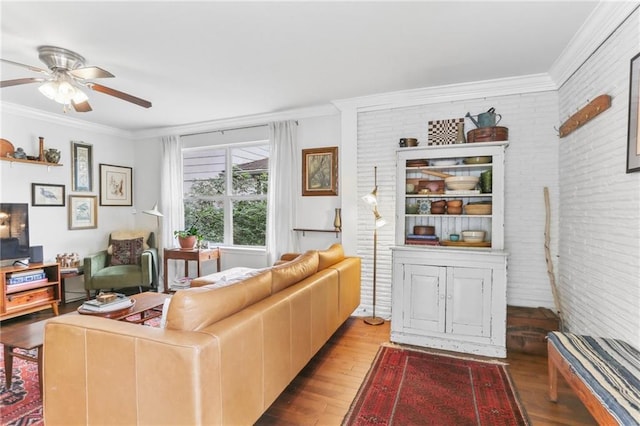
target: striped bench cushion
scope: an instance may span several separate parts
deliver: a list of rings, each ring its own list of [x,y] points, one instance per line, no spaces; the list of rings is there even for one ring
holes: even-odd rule
[[[548,336],[549,341],[572,368],[572,370],[590,390],[607,410],[621,425],[635,425],[640,424],[640,351],[623,341],[612,339],[591,337],[559,332],[550,332]]]

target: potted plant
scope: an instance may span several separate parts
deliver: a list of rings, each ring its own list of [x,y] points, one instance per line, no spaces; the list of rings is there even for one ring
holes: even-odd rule
[[[174,235],[178,240],[180,247],[184,249],[193,249],[197,243],[199,244],[203,237],[194,223],[186,229],[174,231]]]

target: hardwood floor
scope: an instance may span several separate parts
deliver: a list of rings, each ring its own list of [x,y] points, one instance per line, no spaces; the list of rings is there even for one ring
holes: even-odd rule
[[[273,425],[291,426],[318,425],[340,425],[366,374],[381,344],[389,341],[389,321],[380,326],[365,325],[362,319],[353,317],[347,321],[301,372],[259,420],[256,424],[260,426]],[[593,425],[597,424],[563,380],[559,378],[559,403],[550,403],[547,396],[547,368],[546,357],[513,352],[506,358],[514,384],[531,422],[534,426],[569,425]],[[51,310],[3,321],[0,327],[4,328],[23,323],[38,321],[52,316]],[[62,305],[59,312],[66,313],[76,309],[80,302]]]

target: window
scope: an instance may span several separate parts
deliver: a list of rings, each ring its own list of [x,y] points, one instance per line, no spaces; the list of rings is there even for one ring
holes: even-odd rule
[[[183,151],[183,182],[185,221],[186,228],[195,223],[206,241],[225,245],[246,246],[266,246],[269,144],[265,141],[223,146],[211,146],[203,148],[188,148]]]

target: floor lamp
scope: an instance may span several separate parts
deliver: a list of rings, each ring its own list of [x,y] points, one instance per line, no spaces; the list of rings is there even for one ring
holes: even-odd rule
[[[363,318],[365,323],[371,325],[380,325],[384,323],[383,319],[376,316],[375,310],[376,306],[376,288],[377,266],[377,230],[386,224],[386,222],[379,213],[377,207],[377,165],[374,169],[374,189],[368,194],[363,197],[363,200],[372,207],[375,221],[373,239],[373,278],[372,282],[373,286],[373,305],[372,316]]]

